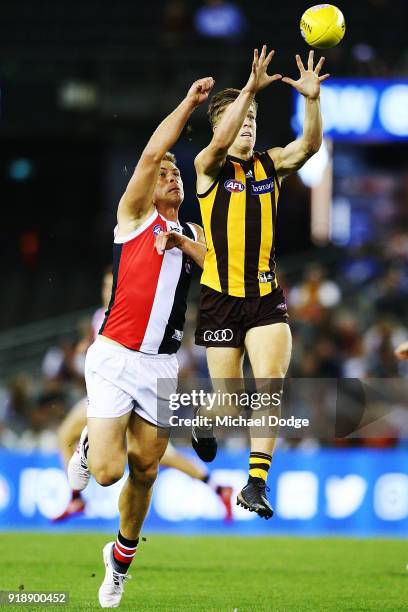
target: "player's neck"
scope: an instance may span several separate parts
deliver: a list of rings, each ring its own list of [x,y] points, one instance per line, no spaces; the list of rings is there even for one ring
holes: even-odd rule
[[[245,148],[245,149],[232,145],[228,151],[228,155],[242,160],[247,161],[251,159],[253,155],[253,148],[249,149]]]
[[[178,207],[162,205],[156,205],[157,212],[165,218],[166,220],[176,222],[178,221]]]

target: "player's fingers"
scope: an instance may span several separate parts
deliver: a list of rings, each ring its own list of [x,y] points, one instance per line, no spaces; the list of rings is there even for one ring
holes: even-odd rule
[[[305,70],[303,63],[299,55],[297,55],[295,56],[297,65],[302,76],[304,74]]]
[[[158,254],[161,255],[163,254],[163,252],[160,241],[158,236],[155,241],[155,247]]]
[[[296,87],[297,85],[296,81],[288,77],[284,77],[283,76],[282,81],[292,86]]]
[[[269,82],[271,82],[282,79],[282,75],[278,74],[274,74],[274,75],[269,76]]]
[[[213,77],[204,77],[198,81],[198,83],[201,87],[201,89],[208,90],[206,89],[211,89],[214,84],[214,80]]]
[[[330,74],[328,73],[324,75],[319,77],[319,81],[322,82],[326,80],[330,77]]]
[[[156,249],[159,255],[165,254],[164,253],[168,237],[168,233],[160,233],[156,238]]]
[[[319,75],[320,72],[322,67],[325,60],[325,57],[321,57],[314,71],[316,75]]]
[[[257,63],[258,65],[258,49],[254,49],[254,53],[252,65],[252,73],[256,73]]]
[[[267,67],[269,64],[275,52],[273,49],[267,56],[265,59],[264,64]]]
[[[265,60],[266,54],[266,49],[267,49],[266,45],[263,45],[262,48],[261,55],[260,57],[261,63]]]
[[[314,53],[314,52],[312,49],[309,53],[308,60],[308,70],[312,70],[313,71]]]

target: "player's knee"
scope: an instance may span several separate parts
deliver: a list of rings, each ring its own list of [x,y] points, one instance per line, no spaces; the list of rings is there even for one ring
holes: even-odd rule
[[[274,368],[270,368],[266,365],[264,369],[261,368],[257,373],[256,377],[259,379],[265,379],[269,381],[273,381],[273,384],[278,387],[283,385],[283,379],[285,378],[286,372],[283,368],[278,368],[275,366]]]
[[[130,477],[140,484],[149,488],[153,485],[157,477],[158,472],[159,460],[149,461],[137,458],[133,458],[129,463]]]
[[[121,466],[105,464],[100,464],[98,465],[92,465],[91,471],[95,479],[101,486],[106,487],[116,483],[116,482],[120,480],[123,475],[124,470]]]

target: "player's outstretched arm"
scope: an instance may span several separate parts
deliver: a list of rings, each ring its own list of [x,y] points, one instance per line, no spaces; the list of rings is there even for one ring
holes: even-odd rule
[[[203,228],[195,223],[193,225],[197,234],[197,241],[193,240],[175,231],[166,232],[162,232],[157,235],[155,242],[156,249],[159,255],[163,255],[165,251],[174,248],[179,248],[198,265],[203,268],[207,248]]]
[[[322,142],[322,121],[320,109],[320,83],[329,78],[329,74],[319,75],[325,59],[322,56],[314,69],[314,52],[310,51],[306,70],[299,55],[295,55],[300,74],[300,78],[296,81],[288,77],[284,77],[282,81],[289,84],[305,97],[305,116],[302,136],[283,148],[277,147],[268,151],[273,160],[278,175],[282,178],[300,169],[308,159],[318,151]]]
[[[257,92],[265,88],[272,82],[282,78],[280,74],[268,75],[267,70],[274,54],[273,50],[267,55],[267,48],[264,44],[260,56],[256,48],[254,52],[251,73],[247,83],[241,91],[237,98],[226,110],[216,127],[210,144],[196,157],[195,164],[198,176],[203,175],[214,179],[225,162],[228,150],[235,140]]]
[[[206,100],[215,82],[212,77],[206,77],[194,82],[186,96],[175,110],[162,121],[151,137],[142,153],[135,170],[120,201],[118,209],[118,219],[119,229],[124,226],[129,231],[129,224],[133,225],[132,230],[140,223],[152,207],[152,197],[160,170],[160,163],[165,154],[175,143],[179,137],[188,119],[195,108]]]

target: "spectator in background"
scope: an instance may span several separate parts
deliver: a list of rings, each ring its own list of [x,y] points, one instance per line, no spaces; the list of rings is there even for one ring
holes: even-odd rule
[[[59,344],[51,346],[46,352],[41,367],[43,376],[49,380],[70,381],[77,376],[75,365],[75,344],[70,338],[62,338],[59,342]]]
[[[203,6],[197,10],[194,21],[197,32],[204,37],[214,38],[235,39],[239,37],[244,31],[246,26],[246,20],[240,8],[232,2],[228,2],[224,0],[207,0]]]
[[[367,356],[367,364],[368,376],[373,377],[384,378],[398,376],[398,365],[395,356],[394,350],[399,343],[403,336],[404,331],[389,320],[380,320],[369,329],[364,338],[364,346]]]
[[[398,359],[408,361],[408,341],[405,341],[398,346],[395,351],[395,354]]]
[[[290,308],[295,318],[308,322],[316,323],[321,321],[325,310],[337,306],[341,298],[341,293],[337,284],[333,281],[326,279],[324,271],[321,266],[315,264],[310,266],[306,273],[303,281],[297,285],[290,291],[288,300]]]
[[[10,379],[7,384],[4,404],[5,408],[2,416],[7,427],[16,434],[19,435],[25,430],[30,414],[34,406],[32,381],[29,376],[23,373],[19,373]]]
[[[378,315],[385,313],[389,315],[393,315],[399,320],[404,320],[407,316],[407,304],[408,296],[407,285],[403,269],[398,267],[391,267],[383,279],[382,277],[378,284],[378,296],[375,304]]]
[[[182,46],[186,41],[192,29],[192,17],[188,6],[185,0],[168,0],[164,8],[162,26],[161,30],[162,34],[162,43],[164,47],[171,48]]]

